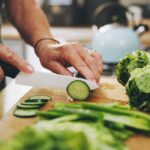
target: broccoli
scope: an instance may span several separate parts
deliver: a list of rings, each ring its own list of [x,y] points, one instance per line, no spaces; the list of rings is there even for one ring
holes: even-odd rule
[[[150,65],[145,66],[147,67],[139,68],[135,69],[131,74],[131,76],[129,80],[126,85],[126,91],[130,99],[129,103],[130,103],[131,106],[139,109],[143,111],[149,111],[150,109]]]
[[[150,64],[150,56],[147,52],[140,50],[138,50],[132,53],[133,54],[128,54],[123,58],[121,59],[116,68],[116,73],[118,81],[123,85],[125,85],[129,79],[132,71],[137,68],[142,68],[147,65]]]

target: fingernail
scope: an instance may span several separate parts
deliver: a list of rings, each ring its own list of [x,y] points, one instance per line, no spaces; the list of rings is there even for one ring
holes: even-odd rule
[[[34,71],[34,70],[33,66],[29,65],[27,65],[27,69],[29,73],[33,73]]]

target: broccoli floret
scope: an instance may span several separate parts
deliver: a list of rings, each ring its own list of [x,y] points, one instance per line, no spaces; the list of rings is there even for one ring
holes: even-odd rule
[[[150,109],[150,65],[146,65],[148,66],[138,69],[140,68],[135,69],[131,74],[131,76],[127,84],[126,85],[126,91],[130,99],[130,101],[129,102],[132,107],[135,107],[143,111],[149,111]]]
[[[142,68],[147,65],[150,64],[150,56],[147,52],[140,50],[138,50],[134,52],[131,54],[127,54],[124,58],[123,57],[120,61],[117,66],[116,71],[117,78],[119,82],[123,85],[125,85],[129,79],[132,71],[137,68]]]

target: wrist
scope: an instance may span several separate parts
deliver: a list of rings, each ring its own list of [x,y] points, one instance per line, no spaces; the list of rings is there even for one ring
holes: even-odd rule
[[[38,47],[39,44],[40,46],[40,43],[47,42],[50,44],[57,44],[61,43],[57,40],[51,37],[46,37],[42,38],[36,41],[34,45],[35,50],[37,46]]]
[[[43,50],[46,48],[44,47],[58,45],[60,42],[59,41],[55,39],[50,37],[45,37],[47,38],[42,38],[37,41],[34,45],[35,52],[38,56],[38,54],[41,48]]]

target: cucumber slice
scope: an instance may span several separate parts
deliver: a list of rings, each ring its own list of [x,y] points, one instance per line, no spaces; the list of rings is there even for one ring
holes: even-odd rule
[[[37,109],[42,107],[44,105],[40,106],[42,105],[27,105],[19,104],[18,103],[17,108],[24,109]]]
[[[20,103],[23,105],[28,105],[32,106],[37,105],[42,106],[47,103],[42,101],[29,102],[31,101],[27,101]]]
[[[90,93],[90,89],[88,85],[84,82],[80,80],[74,80],[76,81],[72,81],[67,87],[67,92],[69,96],[75,100],[85,100],[89,97]]]
[[[36,115],[37,109],[16,109],[14,112],[14,116],[19,117],[26,118],[35,117]]]
[[[27,102],[44,102],[45,103],[49,101],[48,99],[28,99],[24,101]]]
[[[27,101],[33,102],[36,101],[42,101],[46,102],[52,99],[50,96],[47,96],[38,95],[34,96],[31,96]]]

